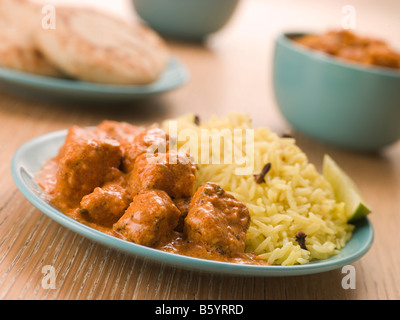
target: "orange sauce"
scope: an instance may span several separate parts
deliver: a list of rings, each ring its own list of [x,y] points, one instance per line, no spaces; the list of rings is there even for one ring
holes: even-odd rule
[[[99,231],[121,239],[127,240],[124,235],[114,228],[112,223],[100,223],[90,218],[85,211],[80,208],[79,203],[71,206],[71,200],[64,196],[60,196],[60,191],[57,191],[57,184],[58,174],[60,167],[60,155],[46,163],[36,177],[36,181],[48,196],[51,202],[65,214],[77,221]],[[151,246],[159,250],[176,254],[211,260],[244,264],[268,264],[252,253],[236,252],[230,255],[213,250],[206,246],[196,242],[186,239],[181,231],[174,231],[167,241],[163,241]],[[120,173],[124,175],[115,180],[122,183],[126,182],[128,178],[126,174]],[[60,153],[64,152],[62,147]]]

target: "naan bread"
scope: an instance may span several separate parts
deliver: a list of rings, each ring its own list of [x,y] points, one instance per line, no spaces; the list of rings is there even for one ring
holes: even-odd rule
[[[40,75],[57,77],[62,76],[61,71],[46,59],[37,48],[32,37],[36,25],[40,23],[41,13],[41,9],[28,1],[20,0],[0,0],[0,66],[26,72]]]
[[[36,44],[45,57],[71,77],[91,82],[113,84],[148,84],[156,81],[166,67],[169,57],[169,52],[166,45],[159,35],[139,22],[129,23],[104,13],[87,8],[56,7],[56,29],[49,29],[37,28],[34,37]]]

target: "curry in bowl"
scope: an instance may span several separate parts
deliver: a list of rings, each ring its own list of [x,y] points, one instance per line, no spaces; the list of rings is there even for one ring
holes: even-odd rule
[[[367,37],[361,37],[350,31],[346,30],[332,31],[334,30],[321,34],[308,34],[293,39],[294,41],[311,49],[320,51],[333,56],[349,61],[356,62],[371,66],[377,66],[400,70],[400,54],[393,49],[385,42],[378,39]]]

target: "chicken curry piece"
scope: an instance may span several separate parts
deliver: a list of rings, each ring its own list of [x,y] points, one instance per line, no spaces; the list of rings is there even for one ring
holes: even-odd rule
[[[60,149],[58,155],[49,161],[38,174],[37,181],[48,196],[50,201],[65,214],[82,223],[113,236],[141,245],[173,253],[207,259],[237,263],[266,264],[253,254],[245,252],[246,234],[250,221],[249,211],[246,206],[216,184],[209,182],[196,189],[196,176],[197,168],[190,154],[177,151],[172,148],[174,142],[164,131],[157,127],[142,129],[123,122],[105,121],[94,128],[82,128],[74,125],[68,132],[64,144]]]
[[[400,54],[391,49],[386,43],[380,40],[371,38],[358,36],[347,30],[341,30],[339,31],[329,31],[320,35],[312,34],[294,38],[294,41],[307,47],[316,50],[350,61],[362,63],[366,65],[371,65],[385,67],[400,70]]]

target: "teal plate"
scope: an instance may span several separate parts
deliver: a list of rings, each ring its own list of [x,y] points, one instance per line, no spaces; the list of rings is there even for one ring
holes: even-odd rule
[[[189,72],[185,65],[176,57],[171,57],[167,67],[156,82],[148,85],[116,85],[98,84],[75,80],[46,77],[13,70],[4,68],[0,68],[0,87],[5,91],[30,98],[67,101],[71,100],[78,101],[100,101],[104,102],[111,101],[130,100],[149,97],[170,91],[182,86],[188,81],[189,76]]]
[[[108,235],[82,224],[65,215],[46,200],[46,196],[34,180],[34,176],[47,160],[57,154],[59,148],[64,142],[67,130],[63,130],[47,134],[36,138],[21,146],[13,156],[11,168],[14,181],[21,192],[34,206],[49,217],[67,228],[92,240],[139,257],[185,269],[224,274],[248,276],[292,276],[319,273],[336,269],[360,259],[369,249],[373,243],[374,233],[371,223],[365,218],[357,222],[353,236],[344,249],[338,254],[328,259],[314,262],[305,265],[283,266],[271,266],[249,265],[220,262],[190,257],[169,253],[143,246]]]

